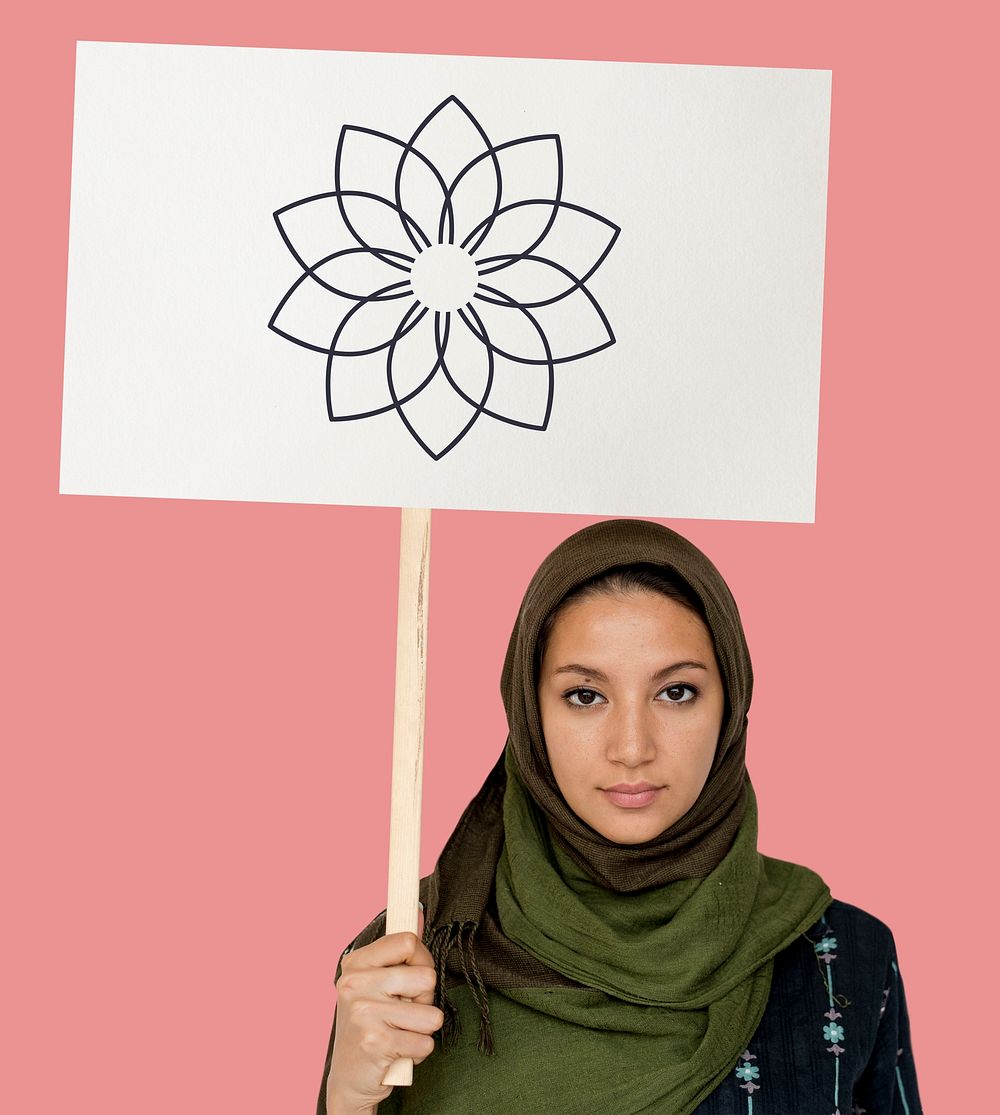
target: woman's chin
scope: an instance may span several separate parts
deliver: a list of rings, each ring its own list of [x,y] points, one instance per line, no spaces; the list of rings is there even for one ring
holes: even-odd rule
[[[593,827],[607,839],[622,845],[638,845],[656,838],[674,823],[675,817],[647,816],[626,818],[617,817],[611,818],[601,818],[599,824],[591,823]]]

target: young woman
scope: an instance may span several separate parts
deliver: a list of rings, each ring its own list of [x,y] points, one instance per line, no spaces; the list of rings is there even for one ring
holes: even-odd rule
[[[422,934],[384,934],[384,912],[345,950],[337,971],[338,1000],[317,1115],[513,1115],[723,1115],[888,1115],[921,1113],[902,984],[891,930],[874,916],[836,899],[816,872],[757,852],[757,803],[744,761],[753,672],[737,607],[723,579],[705,555],[674,531],[645,520],[609,520],[578,531],[548,555],[528,586],[509,644],[500,685],[510,727],[506,747],[420,888],[426,916]],[[414,1084],[390,1089],[380,1083],[393,1058],[413,1058]]]

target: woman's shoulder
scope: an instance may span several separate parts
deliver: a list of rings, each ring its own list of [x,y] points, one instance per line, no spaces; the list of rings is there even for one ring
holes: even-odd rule
[[[886,922],[871,912],[860,907],[837,898],[832,898],[830,903],[812,929],[821,929],[825,927],[837,927],[844,933],[859,941],[867,942],[873,947],[877,946],[885,950],[893,950],[895,942],[892,929]]]
[[[698,1115],[715,1115],[736,1110],[732,1099],[742,1091],[740,1110],[747,1111],[751,1092],[755,1111],[762,1098],[770,1111],[855,1111],[878,1112],[921,1111],[910,1040],[908,1015],[892,929],[880,916],[854,904],[833,898],[819,918],[775,956],[769,999],[761,1021],[732,1077],[698,1109]]]
[[[876,980],[889,971],[896,959],[896,945],[893,931],[887,923],[875,914],[852,903],[833,898],[816,922],[798,937],[799,946],[827,968],[835,960],[848,963],[855,973],[870,972]]]

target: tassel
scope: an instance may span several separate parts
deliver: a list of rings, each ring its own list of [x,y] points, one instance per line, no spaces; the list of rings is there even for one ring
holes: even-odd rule
[[[477,1049],[487,1055],[494,1055],[494,1044],[488,1004],[488,994],[477,967],[472,939],[478,927],[477,921],[466,922],[463,927],[466,931],[466,940],[464,944],[460,934],[458,942],[460,958],[467,985],[480,1012],[480,1028]],[[466,960],[466,946],[469,951],[469,957],[475,979],[475,984],[471,981]]]
[[[429,942],[429,950],[434,960],[437,976],[435,991],[435,1005],[443,1011],[445,1018],[441,1033],[443,1052],[454,1046],[461,1031],[461,1022],[457,1011],[445,988],[446,964],[448,955],[460,931],[460,923],[449,923],[438,927],[434,930]]]
[[[476,921],[450,922],[435,928],[428,943],[437,973],[435,1004],[443,1011],[445,1018],[441,1033],[443,1051],[453,1048],[461,1032],[461,1021],[457,1009],[445,990],[447,961],[452,949],[457,945],[460,961],[466,984],[480,1013],[480,1025],[477,1049],[487,1055],[494,1055],[495,1049],[489,1010],[487,991],[479,972],[474,953],[473,938],[478,925]]]

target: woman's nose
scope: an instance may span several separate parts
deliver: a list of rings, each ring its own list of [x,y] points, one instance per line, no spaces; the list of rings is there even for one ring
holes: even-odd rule
[[[606,741],[606,754],[611,761],[620,762],[628,766],[636,766],[655,757],[656,751],[655,720],[652,710],[647,710],[642,703],[620,703],[614,716],[607,719],[608,737]]]

